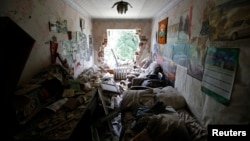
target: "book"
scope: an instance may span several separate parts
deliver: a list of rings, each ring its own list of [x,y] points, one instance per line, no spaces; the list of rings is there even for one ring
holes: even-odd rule
[[[68,98],[64,98],[60,99],[50,105],[46,107],[45,108],[49,109],[55,112],[57,112],[68,100]]]
[[[101,87],[104,92],[109,92],[113,93],[120,94],[120,92],[116,85],[115,84],[101,83]]]

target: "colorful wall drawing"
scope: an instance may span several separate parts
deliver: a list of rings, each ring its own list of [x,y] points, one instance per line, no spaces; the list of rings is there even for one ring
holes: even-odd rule
[[[92,48],[91,48],[88,46],[87,37],[83,32],[78,31],[70,33],[72,34],[72,38],[70,40],[66,39],[62,41],[62,57],[67,60],[68,63],[72,65],[70,67],[74,69],[74,72],[79,72],[79,71],[84,64],[83,61],[89,61],[92,55]]]
[[[168,43],[171,42],[177,41],[179,27],[179,23],[175,24],[170,26],[168,26],[167,33],[167,37]]]
[[[213,6],[210,6],[214,4],[208,4],[207,6],[202,13],[202,18],[200,22],[201,26],[201,29],[196,31],[199,31],[200,34],[197,36],[193,37],[188,40],[187,51],[187,55],[188,59],[187,64],[187,74],[191,76],[196,79],[201,81],[202,79],[204,67],[204,62],[205,54],[206,44],[208,40],[209,36],[208,37],[209,31],[209,14]],[[190,9],[192,9],[191,7]],[[190,34],[191,36],[191,33]]]
[[[170,83],[170,85],[174,86],[175,82],[176,70],[177,66],[176,63],[174,63],[171,59],[164,57],[163,58],[163,62],[165,62],[161,64],[164,71],[164,75],[168,78],[167,79]]]
[[[169,43],[163,46],[163,50],[162,53],[163,51],[162,55],[167,58],[172,59],[174,46],[174,43],[170,43],[169,41]]]
[[[201,81],[202,80],[204,64],[205,52],[206,47],[206,43],[208,39],[208,37],[206,36],[201,36],[199,37],[195,37],[192,39],[190,41],[189,45],[187,47],[187,55],[188,59],[187,66],[187,74],[188,74],[193,77]]]
[[[157,60],[158,50],[158,44],[154,44],[153,50],[152,53],[152,57],[153,61],[156,61]]]
[[[178,64],[184,67],[187,67],[188,60],[187,55],[187,46],[189,46],[189,44],[185,43],[174,43],[173,46],[172,56],[172,60],[177,64]]]
[[[187,11],[180,16],[179,24],[178,35],[178,40],[188,41],[190,38],[191,33],[191,29],[192,13],[192,7],[190,7]]]

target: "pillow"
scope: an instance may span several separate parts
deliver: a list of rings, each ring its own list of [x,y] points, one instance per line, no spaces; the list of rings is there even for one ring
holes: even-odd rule
[[[142,90],[127,90],[123,92],[122,100],[120,104],[120,106],[121,110],[130,109],[135,109],[142,106],[151,107],[154,105],[154,99],[155,93],[154,95],[153,89],[146,89]]]
[[[152,62],[152,60],[148,57],[143,60],[142,61],[142,65],[143,63],[142,68],[144,68],[144,69],[148,68],[148,67]]]
[[[165,87],[160,91],[156,94],[156,102],[162,102],[166,105],[170,105],[171,106],[175,109],[177,110],[178,109],[184,108],[186,106],[186,102],[185,99],[176,88],[171,87],[173,86],[168,86],[166,87]]]
[[[155,88],[164,87],[166,86],[166,83],[163,81],[158,80],[154,79],[150,79],[148,80],[144,80],[141,85],[145,87]]]
[[[153,62],[146,68],[145,73],[150,74],[154,74],[155,72],[155,68],[160,67],[160,65],[155,61]]]
[[[149,73],[141,72],[139,76],[137,77],[140,78],[146,78],[146,77],[148,74]]]
[[[137,77],[133,74],[129,74],[125,77],[127,77],[128,81],[132,81],[133,78],[135,78]]]

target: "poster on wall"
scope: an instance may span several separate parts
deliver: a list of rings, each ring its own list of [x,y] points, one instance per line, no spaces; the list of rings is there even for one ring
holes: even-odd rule
[[[187,67],[188,60],[187,53],[187,46],[190,46],[186,43],[174,43],[173,46],[172,56],[172,60],[177,64],[178,64],[184,67]]]
[[[92,44],[92,35],[89,35],[89,46],[93,45]]]
[[[211,96],[217,100],[219,102],[225,105],[229,105],[232,90],[235,78],[238,61],[239,53],[239,48],[226,48],[208,47],[205,62],[204,74],[203,74],[201,90],[206,94]]]
[[[54,64],[56,63],[57,53],[58,46],[58,42],[54,41],[50,41],[50,47],[51,59],[51,63]]]
[[[168,26],[167,33],[167,37],[168,43],[171,42],[176,42],[177,40],[178,34],[179,24],[180,23]]]
[[[59,20],[55,22],[49,22],[49,27],[50,31],[60,33],[68,34],[67,24],[67,20]]]
[[[164,51],[162,51],[162,55],[167,58],[172,59],[174,46],[174,43],[169,43],[165,45],[164,46],[162,50]]]
[[[167,58],[172,59],[175,63],[184,67],[187,67],[188,60],[187,53],[187,46],[190,44],[184,43],[169,43],[163,46],[163,48],[162,55]]]
[[[219,5],[213,8],[214,9],[210,12],[209,19],[209,36],[211,41],[220,41],[224,42],[225,41],[242,42],[243,40],[249,43],[250,33],[249,31],[250,27],[249,23],[250,19],[249,11],[250,9],[250,1],[248,0],[231,0],[227,2]]]
[[[187,70],[187,74],[200,81],[202,80],[203,72],[204,68],[204,64],[206,48],[206,43],[208,39],[208,37],[206,36],[197,36],[199,37],[195,37],[190,40],[190,44],[191,45],[187,46],[187,53],[188,59]]]
[[[179,24],[178,35],[178,40],[187,41],[190,39],[191,33],[191,29],[192,13],[192,7],[191,7],[180,16]]]
[[[157,60],[158,50],[158,44],[154,44],[154,46],[152,52],[152,57],[153,61],[156,61]]]
[[[161,44],[166,44],[167,42],[167,32],[168,18],[166,18],[164,19],[158,23],[158,34],[157,39],[158,37],[158,43]]]
[[[176,63],[174,63],[171,59],[164,57],[163,58],[163,62],[165,62],[161,64],[164,74],[170,83],[170,85],[174,87],[175,83],[176,71],[177,66]]]
[[[80,18],[80,27],[82,32],[83,30],[84,28],[85,30],[85,20],[82,18]]]

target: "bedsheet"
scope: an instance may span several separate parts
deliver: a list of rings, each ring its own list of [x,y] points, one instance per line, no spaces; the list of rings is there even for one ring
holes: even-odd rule
[[[120,141],[163,141],[167,140],[190,141],[205,141],[207,137],[207,131],[196,119],[189,111],[186,106],[177,108],[176,110],[175,105],[169,105],[157,99],[157,93],[155,93],[153,89],[148,89],[144,90],[128,90],[123,93],[123,98],[120,105],[121,111],[121,116],[122,130],[120,136]]]

